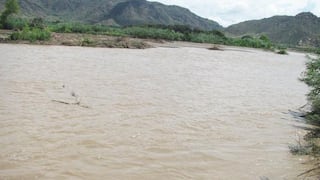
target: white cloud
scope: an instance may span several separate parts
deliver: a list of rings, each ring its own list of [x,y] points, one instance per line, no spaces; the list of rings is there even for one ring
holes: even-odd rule
[[[258,19],[270,17],[276,15],[295,15],[303,11],[312,11],[315,15],[320,16],[320,0],[265,0],[261,1],[253,0],[199,0],[155,0],[164,4],[173,5],[177,5],[188,8],[193,12],[200,16],[214,20],[225,26],[241,22],[247,20]]]

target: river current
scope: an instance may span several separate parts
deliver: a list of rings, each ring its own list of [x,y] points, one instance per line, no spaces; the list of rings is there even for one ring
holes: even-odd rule
[[[308,91],[307,87],[298,80],[305,67],[306,55],[292,52],[286,56],[259,50],[235,48],[228,48],[224,51],[212,51],[202,48],[191,47],[169,48],[162,47],[140,50],[45,46],[16,45],[0,44],[0,179],[227,179],[298,179],[297,176],[309,168],[304,157],[290,155],[288,146],[294,143],[303,133],[303,122],[289,114],[289,110],[295,111],[306,103],[305,95]]]

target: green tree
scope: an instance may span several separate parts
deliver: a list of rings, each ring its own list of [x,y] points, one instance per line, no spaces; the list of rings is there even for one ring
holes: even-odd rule
[[[314,58],[307,62],[307,69],[302,80],[303,81],[311,88],[311,92],[308,95],[308,99],[310,102],[312,106],[312,111],[307,117],[308,120],[313,124],[320,125],[320,57],[316,58]]]
[[[5,5],[5,9],[2,13],[0,17],[0,24],[5,28],[6,26],[8,17],[12,14],[18,13],[19,11],[19,5],[17,1],[18,0],[7,0]]]

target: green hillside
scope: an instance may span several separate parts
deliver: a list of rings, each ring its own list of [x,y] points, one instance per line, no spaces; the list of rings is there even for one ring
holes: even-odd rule
[[[156,24],[171,25],[175,24],[184,25],[188,25],[192,27],[207,30],[218,29],[222,29],[222,26],[211,20],[205,19],[198,16],[184,8],[176,6],[169,6],[154,2],[149,2],[145,0],[18,0],[21,7],[21,14],[27,17],[41,17],[46,19],[64,21],[74,21],[86,23],[97,24],[95,23],[110,25],[117,25],[122,26],[127,25],[150,24]],[[0,7],[2,10],[6,0],[0,0]]]
[[[320,18],[308,12],[304,12],[299,14],[295,16],[276,16],[259,20],[248,21],[233,25],[225,29],[225,31],[236,36],[252,35],[263,34],[267,35],[273,42],[284,44],[306,46],[313,46],[320,47]]]

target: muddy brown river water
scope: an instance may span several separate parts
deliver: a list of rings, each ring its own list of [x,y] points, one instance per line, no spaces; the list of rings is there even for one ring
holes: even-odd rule
[[[302,130],[296,126],[303,126],[302,122],[289,115],[287,110],[296,110],[306,103],[305,95],[308,90],[304,84],[298,81],[306,59],[304,54],[294,53],[284,56],[258,50],[234,48],[228,48],[224,51],[210,51],[206,49],[193,47],[167,48],[162,47],[143,50],[111,49],[71,47],[16,45],[0,44],[0,179],[232,179],[298,179],[296,176],[308,169],[305,157],[293,156],[289,153],[288,145],[295,142]]]

